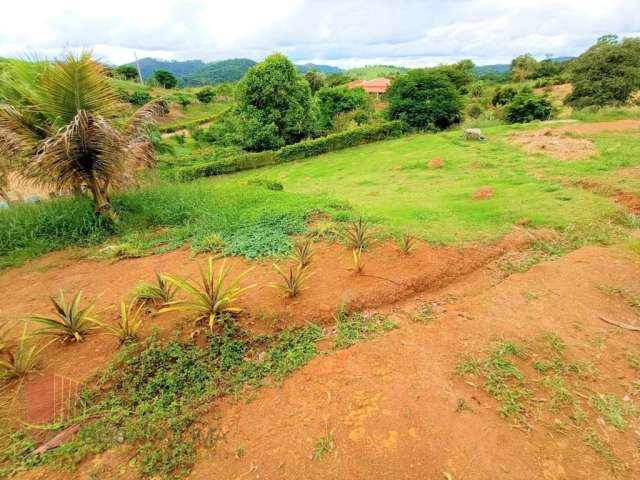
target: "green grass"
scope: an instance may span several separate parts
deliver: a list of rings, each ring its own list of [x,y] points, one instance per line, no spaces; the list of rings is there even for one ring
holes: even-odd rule
[[[69,246],[101,245],[96,252],[113,250],[115,259],[123,252],[125,257],[165,251],[177,248],[187,242],[196,251],[207,249],[212,234],[217,234],[223,240],[223,253],[244,255],[251,258],[267,255],[287,255],[290,249],[290,234],[303,231],[305,217],[312,212],[323,210],[330,211],[344,208],[344,203],[327,198],[305,194],[273,191],[266,188],[198,181],[187,184],[172,185],[163,183],[138,190],[118,194],[112,199],[121,219],[113,233],[93,213],[91,203],[85,199],[71,199],[57,200],[36,205],[25,205],[0,211],[0,267],[15,265],[29,258]]]
[[[161,130],[172,129],[170,130],[179,129],[184,125],[193,122],[201,122],[205,123],[212,117],[222,112],[231,105],[227,102],[214,102],[207,104],[203,104],[195,102],[185,109],[179,108],[181,115],[177,117],[167,118],[159,122],[159,126]]]
[[[596,140],[602,156],[578,162],[563,162],[544,155],[529,155],[506,141],[505,135],[526,127],[511,126],[487,128],[488,142],[464,142],[459,130],[436,135],[422,134],[362,146],[309,159],[228,176],[212,180],[218,183],[244,183],[259,176],[266,176],[283,184],[285,191],[324,195],[345,200],[392,233],[410,229],[429,241],[456,243],[472,240],[493,240],[507,233],[516,221],[526,218],[533,227],[565,228],[572,224],[588,226],[618,215],[619,210],[610,200],[580,188],[564,185],[565,181],[587,177],[595,173],[610,176],[615,169],[640,163],[640,146],[632,135],[599,135]],[[495,192],[492,198],[480,201],[472,199],[473,191],[485,185],[491,186]],[[427,162],[436,155],[445,159],[444,168],[427,169]]]
[[[193,422],[210,408],[210,401],[223,395],[237,394],[248,388],[260,386],[271,379],[279,381],[320,354],[316,344],[323,334],[319,326],[309,325],[304,328],[282,332],[276,335],[253,337],[234,327],[229,327],[219,336],[209,336],[208,346],[200,348],[177,337],[164,342],[152,335],[144,344],[129,346],[111,363],[103,374],[81,395],[83,425],[78,434],[61,447],[41,455],[32,453],[35,446],[24,431],[13,433],[3,447],[4,455],[0,456],[0,474],[6,475],[34,465],[45,464],[71,471],[86,458],[123,444],[130,445],[136,454],[130,465],[135,466],[140,477],[171,479],[185,477],[196,459],[198,448],[214,445],[217,440],[216,433],[204,432]],[[80,420],[71,418],[68,423]]]
[[[397,327],[396,323],[381,314],[366,315],[361,313],[352,313],[340,312],[336,319],[336,335],[332,346],[336,349],[342,349],[353,345],[359,342],[369,340]]]

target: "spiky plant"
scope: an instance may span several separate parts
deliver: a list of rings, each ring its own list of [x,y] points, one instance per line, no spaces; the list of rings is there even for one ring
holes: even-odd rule
[[[134,169],[154,163],[154,152],[148,132],[156,117],[169,111],[165,100],[155,100],[138,109],[121,127],[113,121],[122,113],[122,107],[116,91],[108,81],[103,67],[88,53],[77,55],[70,53],[64,58],[54,62],[37,62],[11,61],[0,79],[0,98],[4,99],[0,104],[0,160],[6,168],[14,169],[34,183],[61,192],[89,191],[97,212],[112,220],[117,219],[109,198],[110,190],[132,181]]]
[[[362,273],[364,269],[364,265],[362,255],[362,249],[358,249],[354,248],[352,252],[352,256],[354,268],[355,273]]]
[[[235,314],[241,312],[241,308],[236,306],[236,302],[244,292],[256,286],[239,287],[240,280],[250,272],[253,268],[247,270],[231,280],[227,280],[229,276],[229,270],[226,266],[226,258],[222,263],[216,275],[214,267],[214,258],[209,256],[207,270],[200,268],[200,285],[194,284],[177,276],[165,275],[165,279],[187,294],[189,298],[185,300],[177,300],[169,302],[159,312],[183,311],[192,313],[196,315],[195,324],[205,321],[212,331],[214,325],[225,317],[224,313]]]
[[[11,324],[8,321],[0,326],[0,354],[2,354],[9,350],[12,343],[9,337],[9,333]]]
[[[270,284],[272,287],[281,289],[287,297],[296,297],[305,287],[305,283],[312,274],[308,271],[308,267],[304,267],[300,262],[296,266],[290,265],[288,270],[286,272],[281,269],[274,263],[273,266],[280,278],[282,282]]]
[[[396,237],[396,241],[397,245],[401,252],[405,255],[410,255],[411,251],[415,248],[415,245],[417,241],[417,237],[411,233],[405,232]]]
[[[127,306],[124,301],[120,304],[120,316],[117,326],[102,322],[97,322],[105,331],[107,334],[115,336],[119,341],[121,345],[138,340],[138,332],[143,322],[141,315],[143,304],[139,304],[134,300]]]
[[[37,370],[38,364],[42,351],[48,346],[50,342],[42,346],[38,346],[31,343],[31,339],[27,334],[25,325],[21,336],[14,348],[10,349],[6,352],[6,359],[0,359],[0,378],[7,381],[23,377]]]
[[[161,306],[170,302],[174,299],[177,289],[177,287],[165,279],[164,274],[156,273],[156,278],[154,283],[140,282],[136,287],[133,294],[134,300],[143,303],[151,303],[157,306]]]
[[[55,317],[49,317],[37,315],[25,317],[24,320],[33,322],[45,326],[33,333],[36,335],[47,335],[60,337],[64,341],[69,340],[82,341],[83,337],[98,327],[96,320],[92,317],[93,303],[83,308],[80,307],[81,299],[81,291],[76,293],[70,303],[67,303],[63,292],[61,289],[57,297],[49,297],[54,307]]]
[[[299,240],[294,243],[292,252],[289,258],[296,263],[300,265],[304,268],[310,265],[313,255],[312,243],[310,239],[306,238],[306,239]]]
[[[353,249],[364,250],[372,243],[373,239],[370,229],[370,224],[361,217],[357,220],[352,222],[349,228],[345,232],[344,236],[346,244]]]

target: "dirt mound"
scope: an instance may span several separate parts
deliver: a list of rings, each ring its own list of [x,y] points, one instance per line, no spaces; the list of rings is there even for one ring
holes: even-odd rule
[[[561,130],[547,129],[539,130],[515,134],[508,137],[510,142],[519,145],[528,153],[547,153],[556,158],[562,160],[576,160],[594,155],[597,151],[592,141],[585,139],[574,138],[564,135]]]
[[[435,157],[428,162],[428,167],[433,169],[440,168],[444,165],[444,160],[440,157]]]
[[[484,187],[479,188],[473,192],[472,197],[473,199],[478,200],[488,199],[492,197],[494,194],[494,190],[492,187],[488,186],[484,186]]]

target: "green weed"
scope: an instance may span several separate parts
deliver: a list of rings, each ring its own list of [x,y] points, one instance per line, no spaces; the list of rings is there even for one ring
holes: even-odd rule
[[[626,426],[626,418],[630,416],[637,416],[638,412],[638,408],[630,401],[619,400],[613,393],[602,394],[598,393],[591,396],[590,401],[591,406],[602,415],[605,421],[622,431]]]
[[[347,312],[343,311],[336,316],[336,335],[333,342],[333,347],[336,349],[348,348],[358,342],[369,340],[397,327],[397,324],[383,315],[375,313],[370,315],[359,313],[348,314]]]

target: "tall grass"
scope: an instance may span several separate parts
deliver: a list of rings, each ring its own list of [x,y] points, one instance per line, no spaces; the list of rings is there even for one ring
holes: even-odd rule
[[[338,203],[324,197],[296,193],[280,192],[238,184],[220,184],[209,180],[175,185],[163,183],[138,190],[119,193],[113,197],[113,204],[120,217],[120,222],[113,232],[96,216],[88,199],[72,198],[53,200],[34,205],[21,205],[0,211],[0,268],[18,264],[30,258],[52,251],[75,245],[85,246],[98,244],[106,241],[128,245],[149,253],[177,248],[187,242],[197,251],[216,232],[223,241],[224,253],[244,255],[251,258],[269,255],[287,255],[292,247],[288,235],[305,231],[304,219],[311,212],[343,207]]]

